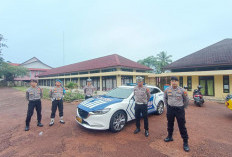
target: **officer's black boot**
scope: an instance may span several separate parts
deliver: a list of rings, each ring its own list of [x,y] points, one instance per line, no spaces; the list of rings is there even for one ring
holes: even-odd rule
[[[149,135],[149,131],[147,130],[145,130],[145,137],[148,137]]]
[[[173,141],[172,135],[168,135],[164,140],[165,142],[169,142]]]
[[[183,147],[184,151],[189,152],[190,150],[188,144],[188,140],[184,140],[184,142]]]
[[[39,123],[38,121],[37,126],[42,127],[43,127],[43,125],[40,121]]]
[[[140,132],[140,130],[141,129],[137,128],[136,129],[134,132],[134,134],[136,134]]]
[[[26,126],[25,129],[25,131],[29,131],[29,126]]]

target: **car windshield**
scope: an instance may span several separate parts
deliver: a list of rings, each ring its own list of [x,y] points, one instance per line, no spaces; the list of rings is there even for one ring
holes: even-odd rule
[[[113,89],[106,94],[105,95],[107,96],[114,97],[118,98],[125,99],[129,97],[133,91],[133,88],[119,88],[121,87]]]

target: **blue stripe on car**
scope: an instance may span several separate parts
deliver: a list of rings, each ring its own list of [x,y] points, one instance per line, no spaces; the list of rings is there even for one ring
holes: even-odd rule
[[[99,96],[91,98],[90,97],[91,100],[88,99],[84,101],[78,105],[78,108],[82,109],[88,112],[91,112],[104,109],[104,108],[113,104],[118,103],[123,101],[123,99],[115,98],[104,96]]]

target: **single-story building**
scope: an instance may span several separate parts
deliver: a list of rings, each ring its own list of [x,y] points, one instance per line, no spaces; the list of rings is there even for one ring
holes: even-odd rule
[[[168,73],[165,73],[153,75],[153,74],[148,77],[156,77],[156,86],[163,86],[160,84],[168,84],[170,80],[170,76],[178,76],[179,80],[180,86],[188,86],[188,91],[190,96],[192,96],[193,90],[196,89],[199,84],[203,87],[202,92],[205,96],[207,96],[218,99],[223,99],[230,93],[232,93],[232,39],[225,39],[221,41],[209,46],[189,55],[182,58],[172,63],[165,68],[172,72]]]
[[[232,39],[224,39],[224,40],[202,49],[196,52],[182,58],[168,65],[165,69],[170,72],[159,74],[154,74],[152,69],[116,54],[111,55],[98,58],[81,62],[60,67],[51,69],[39,75],[39,86],[54,86],[55,79],[59,78],[66,84],[71,81],[77,83],[79,88],[83,88],[86,84],[86,79],[90,77],[93,81],[93,85],[100,91],[106,91],[121,85],[125,85],[127,83],[136,83],[136,76],[143,76],[145,79],[145,83],[158,86],[163,90],[165,84],[169,84],[171,75],[179,77],[180,86],[188,86],[188,93],[191,97],[194,89],[196,89],[199,84],[203,87],[202,92],[204,95],[214,99],[224,99],[228,93],[232,93]]]
[[[93,81],[93,85],[100,91],[105,91],[110,90],[118,86],[124,85],[128,83],[136,83],[136,76],[141,76],[145,78],[145,82],[149,83],[156,78],[148,78],[148,76],[154,70],[150,68],[116,54],[112,54],[114,55],[110,55],[81,62],[60,67],[51,69],[39,75],[39,86],[54,86],[55,79],[59,79],[63,81],[64,85],[71,81],[77,84],[78,88],[83,88],[86,84],[86,80],[90,77]]]

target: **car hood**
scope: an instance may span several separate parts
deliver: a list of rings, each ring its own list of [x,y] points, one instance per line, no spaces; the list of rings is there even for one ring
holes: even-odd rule
[[[101,110],[110,105],[121,102],[125,99],[113,98],[115,97],[101,96],[95,96],[97,97],[93,97],[86,100],[82,102],[78,105],[78,108],[82,109],[88,112],[97,111],[97,110]]]

